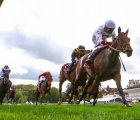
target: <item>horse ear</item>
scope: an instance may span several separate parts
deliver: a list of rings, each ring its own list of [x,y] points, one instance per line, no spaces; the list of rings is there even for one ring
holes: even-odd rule
[[[121,29],[119,25],[118,32],[119,35],[121,33]]]
[[[129,29],[124,33],[127,35],[129,31]]]

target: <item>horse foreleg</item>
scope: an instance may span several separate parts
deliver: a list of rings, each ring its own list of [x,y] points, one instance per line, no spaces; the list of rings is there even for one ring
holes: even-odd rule
[[[90,94],[87,94],[87,102],[90,102]]]
[[[2,105],[4,97],[5,97],[5,95],[4,93],[1,97],[0,101],[0,105]]]
[[[93,105],[94,107],[97,102],[98,94],[99,87],[97,87],[97,88],[93,94],[93,99],[94,97],[93,101]]]
[[[117,74],[114,79],[116,82],[117,87],[120,94],[122,98],[123,102],[124,105],[125,103],[125,106],[130,107],[131,107],[130,103],[129,105],[124,96],[123,90],[121,84],[121,75],[119,74]]]
[[[72,90],[70,98],[68,102],[69,103],[71,103],[72,98],[73,100],[73,95],[74,95],[77,88],[78,88],[78,83],[76,79],[74,86],[73,84],[72,86]]]
[[[94,79],[89,79],[89,80],[83,91],[83,93],[78,102],[76,103],[79,104],[80,103],[87,93],[87,90],[88,88],[92,83]]]
[[[0,97],[0,105],[2,105],[2,97]]]
[[[40,93],[37,89],[36,93],[35,97],[36,95],[36,106],[38,101],[38,100],[40,96]]]
[[[63,80],[60,80],[59,85],[59,97],[58,104],[60,105],[62,102],[62,95],[61,97],[62,90],[62,86],[64,82]]]
[[[10,100],[9,101],[10,97],[9,92],[6,93],[7,104],[8,104]]]
[[[41,104],[43,100],[44,103],[45,97],[45,91],[42,91]]]

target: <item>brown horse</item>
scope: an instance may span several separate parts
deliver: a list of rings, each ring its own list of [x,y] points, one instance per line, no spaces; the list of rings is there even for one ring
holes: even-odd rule
[[[39,91],[37,87],[36,89],[35,95],[36,97],[36,106],[38,101],[38,100],[40,96],[41,95],[42,95],[41,98],[41,102],[44,100],[45,96],[46,93],[51,94],[50,92],[51,88],[51,83],[53,80],[52,76],[51,75],[47,75],[43,77],[47,78],[45,79],[46,80],[41,83],[41,88]]]
[[[71,63],[67,63],[63,65],[60,71],[59,78],[59,97],[60,95],[58,102],[58,104],[61,104],[62,102],[62,95],[61,97],[62,87],[63,83],[67,80],[71,83],[71,91],[73,88],[74,84],[76,75],[75,70],[75,69],[77,65],[78,61],[73,65],[72,69],[71,67],[71,72],[68,76],[67,71],[67,70],[70,64]],[[84,77],[82,77],[81,81],[78,86],[82,86],[84,88],[87,78],[84,74]],[[86,54],[90,53],[91,51],[90,50],[86,50]],[[76,93],[76,90],[73,92]]]
[[[132,50],[130,43],[130,38],[126,35],[128,35],[128,30],[125,32],[121,32],[121,28],[119,26],[118,31],[118,35],[116,39],[112,42],[111,47],[110,45],[106,45],[109,47],[107,47],[100,52],[93,61],[90,67],[90,69],[88,68],[84,68],[85,61],[87,58],[87,56],[85,56],[81,59],[80,60],[77,66],[76,71],[76,78],[75,82],[74,89],[73,91],[78,87],[78,83],[80,82],[80,78],[83,74],[87,73],[87,74],[89,77],[89,81],[86,87],[85,88],[83,93],[81,97],[77,103],[78,105],[80,102],[86,94],[86,92],[88,88],[92,83],[94,81],[95,83],[93,87],[94,92],[97,91],[98,87],[100,82],[106,81],[112,79],[115,81],[119,92],[123,100],[123,102],[127,107],[130,106],[127,102],[124,96],[123,90],[121,84],[121,73],[120,75],[121,63],[119,57],[119,53],[122,52],[126,54],[128,58],[129,57],[132,55],[133,48]],[[72,99],[71,97],[69,101],[73,100]],[[72,91],[72,95],[73,95],[74,91],[73,93]]]
[[[16,86],[15,85],[11,86],[11,87],[7,92],[6,96],[7,100],[7,103],[12,103],[14,100],[16,92]]]
[[[60,71],[59,80],[59,97],[60,95],[58,102],[58,104],[61,104],[62,102],[61,94],[62,90],[62,86],[65,81],[68,80],[71,84],[71,88],[72,90],[74,85],[76,74],[75,73],[75,69],[77,65],[78,64],[73,65],[73,67],[69,76],[67,73],[67,69],[70,63],[67,63],[63,65]],[[81,86],[84,87],[85,85],[85,83],[87,79],[87,78],[84,74],[84,78],[83,76],[82,78],[79,85],[77,86]],[[74,95],[76,93],[76,89],[75,88]]]
[[[0,81],[0,105],[2,105],[3,100],[5,96],[11,85],[11,83],[9,79],[9,75],[10,74],[6,73],[2,75],[4,76],[3,77]]]

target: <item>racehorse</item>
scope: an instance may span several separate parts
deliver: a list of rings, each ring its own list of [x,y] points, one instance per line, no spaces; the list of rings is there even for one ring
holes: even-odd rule
[[[2,105],[3,100],[5,96],[11,85],[11,83],[9,79],[9,74],[8,73],[4,73],[3,76],[3,78],[1,78],[0,83],[0,105]]]
[[[37,87],[36,90],[35,94],[36,98],[36,106],[38,101],[38,100],[40,96],[41,95],[42,95],[41,98],[41,102],[44,100],[46,92],[47,93],[50,95],[51,94],[50,91],[51,87],[51,83],[53,80],[52,76],[50,75],[46,75],[45,78],[46,78],[45,81],[44,80],[41,84],[41,87],[39,91]],[[40,92],[40,90],[41,90],[41,91]]]
[[[60,71],[59,80],[59,97],[58,104],[60,105],[62,102],[61,94],[62,90],[62,86],[65,81],[68,80],[71,84],[71,90],[72,90],[74,85],[76,74],[75,73],[75,69],[77,65],[78,64],[74,64],[71,70],[71,72],[68,76],[67,71],[67,69],[70,63],[67,63],[63,65]],[[84,76],[81,80],[80,84],[77,86],[81,86],[84,87],[87,79],[87,78],[84,74]],[[74,92],[75,94],[76,92],[76,88]]]
[[[12,103],[15,97],[16,91],[16,86],[14,85],[15,86],[11,86],[11,87],[7,92],[6,96],[7,100],[7,103],[10,103],[8,102]]]
[[[93,81],[95,82],[93,88],[94,92],[96,92],[98,88],[100,82],[106,81],[112,79],[116,82],[116,85],[120,95],[121,95],[123,102],[127,107],[132,106],[128,104],[124,96],[123,90],[121,84],[121,76],[120,72],[121,66],[121,62],[119,58],[120,56],[120,52],[121,52],[125,53],[129,58],[132,54],[133,50],[130,44],[130,38],[126,35],[128,35],[128,30],[125,32],[121,32],[121,28],[119,26],[118,31],[118,35],[115,40],[110,44],[112,45],[107,44],[106,48],[101,51],[95,58],[92,62],[92,63],[89,67],[91,68],[84,68],[83,66],[85,65],[85,61],[87,58],[87,56],[83,56],[83,57],[78,63],[76,69],[76,77],[74,86],[73,90],[72,95],[74,94],[74,90],[78,87],[78,83],[80,82],[80,78],[83,74],[87,73],[87,74],[89,77],[89,81],[87,85],[85,87],[83,93],[77,104],[81,103],[80,102],[86,94],[86,92],[88,88],[92,83]],[[71,98],[70,98],[69,102],[73,99]]]
[[[67,70],[70,64],[71,63],[67,63],[62,66],[60,71],[59,78],[59,97],[58,104],[61,104],[62,102],[62,96],[61,95],[62,91],[62,87],[63,83],[67,80],[71,83],[71,91],[73,88],[74,84],[76,75],[75,70],[76,67],[78,62],[80,61],[78,61],[72,66],[70,74],[67,73]],[[87,78],[87,76],[83,75],[85,76],[81,78],[81,81],[78,86],[80,86],[84,88]],[[85,55],[91,52],[90,50],[86,50],[86,54]],[[76,93],[76,90],[73,92]]]

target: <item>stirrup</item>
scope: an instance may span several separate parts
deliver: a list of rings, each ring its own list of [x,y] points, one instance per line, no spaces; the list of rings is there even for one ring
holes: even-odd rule
[[[89,59],[84,62],[87,63],[89,65],[93,62]]]

